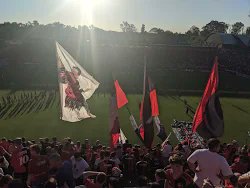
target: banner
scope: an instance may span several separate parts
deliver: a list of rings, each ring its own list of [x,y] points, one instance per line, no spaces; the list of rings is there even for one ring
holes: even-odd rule
[[[93,118],[95,117],[90,111],[87,101],[93,94],[98,87],[99,83],[81,67],[67,51],[56,41],[57,60],[58,72],[59,88],[60,92],[61,110],[61,119],[65,121],[76,122],[86,118]]]

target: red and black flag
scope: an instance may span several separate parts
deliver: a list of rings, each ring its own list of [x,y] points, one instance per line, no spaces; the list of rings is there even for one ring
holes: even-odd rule
[[[114,84],[116,93],[116,97],[117,107],[119,109],[128,103],[128,99],[127,99],[126,95],[119,84],[118,80],[115,80]],[[129,119],[130,119],[131,124],[135,132],[141,141],[143,142],[144,137],[143,130],[141,127],[138,127],[133,115],[131,114],[130,110],[126,107],[130,115]]]
[[[151,114],[154,120],[155,125],[157,129],[157,136],[164,142],[167,137],[164,126],[161,123],[158,116],[159,116],[159,111],[157,95],[155,86],[150,77],[148,75],[148,80],[150,95],[151,110]]]
[[[154,116],[156,117],[152,117],[154,118],[154,122],[157,129],[157,136],[163,141],[165,141],[167,137],[164,125],[163,124],[162,125],[158,116]]]
[[[156,90],[155,86],[150,77],[148,75],[148,79],[149,89],[150,95],[151,109],[151,113],[153,117],[158,116],[159,116],[159,111],[158,102]]]
[[[224,128],[223,113],[221,107],[221,106],[217,92],[218,88],[219,79],[218,70],[218,59],[216,56],[214,63],[211,73],[204,92],[202,98],[194,116],[192,128],[193,133],[194,132],[198,131],[199,135],[206,139],[208,139],[214,137],[218,137],[222,136],[224,132]]]
[[[138,126],[133,115],[131,113],[129,119],[134,130],[139,139],[143,142],[141,143],[144,143],[144,130],[143,126],[139,126],[138,128]]]
[[[110,147],[113,148],[119,143],[120,133],[120,125],[118,117],[118,111],[117,107],[116,98],[114,94],[111,94],[110,101],[110,130],[109,128],[110,136]]]
[[[143,95],[143,99],[141,105],[141,109],[140,111],[142,119],[142,123],[144,130],[144,145],[149,148],[151,148],[153,141],[154,137],[154,133],[153,120],[151,106],[150,94],[149,85],[147,81],[146,65],[145,63],[144,72],[144,80]]]
[[[124,92],[121,88],[119,84],[118,80],[114,80],[116,81],[114,83],[116,92],[117,108],[119,109],[124,106],[124,105],[128,103],[128,100]]]

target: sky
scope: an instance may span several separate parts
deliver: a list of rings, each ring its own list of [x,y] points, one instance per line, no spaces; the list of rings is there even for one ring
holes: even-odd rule
[[[19,22],[26,23],[29,21],[37,20],[40,24],[46,24],[56,22],[60,22],[66,25],[78,27],[78,25],[92,25],[106,30],[121,31],[120,24],[123,21],[127,21],[135,25],[140,32],[141,24],[145,24],[147,31],[154,27],[160,28],[171,31],[185,33],[191,26],[195,25],[200,28],[212,20],[223,21],[230,24],[240,21],[246,25],[244,26],[250,26],[250,0],[0,0],[0,23],[7,22]]]

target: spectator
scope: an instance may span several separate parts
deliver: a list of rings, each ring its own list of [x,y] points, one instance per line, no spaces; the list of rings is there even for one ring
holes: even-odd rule
[[[73,166],[73,176],[75,180],[75,184],[78,185],[82,185],[83,179],[83,172],[89,169],[89,166],[87,162],[81,157],[81,153],[80,152],[76,152],[74,155],[74,156],[71,157],[71,161]]]
[[[103,186],[106,182],[106,174],[102,172],[88,171],[87,171],[83,173],[84,179],[84,184],[86,187],[87,188],[102,188]],[[88,178],[91,176],[96,176],[96,180],[95,184],[91,179]]]
[[[164,164],[165,167],[167,164],[168,159],[172,151],[172,146],[170,142],[170,141],[167,140],[167,141],[162,144],[162,156]]]
[[[71,161],[67,160],[66,161],[62,161],[60,155],[58,154],[52,154],[49,159],[49,166],[50,164],[49,175],[50,177],[54,177],[56,180],[59,188],[63,187],[65,184],[70,188],[74,188],[75,183],[74,182],[73,173],[72,169],[73,169]]]
[[[247,156],[240,155],[238,160],[234,162],[231,166],[231,168],[234,173],[236,172],[242,174],[246,173],[248,170],[249,164],[249,160]]]
[[[0,155],[0,167],[3,171],[5,174],[9,172],[9,163],[3,155]]]
[[[0,174],[0,187],[3,188],[8,188],[9,185],[13,180],[12,176],[8,175],[4,175],[6,176]]]
[[[148,178],[145,176],[139,176],[137,182],[139,183],[137,183],[139,187],[146,187],[144,188],[148,187]]]
[[[214,186],[222,186],[222,180],[228,178],[233,175],[233,174],[225,158],[217,153],[220,149],[220,141],[216,139],[210,139],[208,142],[208,149],[199,149],[192,153],[190,157],[186,160],[188,160],[189,167],[195,172],[194,182],[198,187],[202,187],[203,183],[206,178],[208,178]],[[219,176],[220,174],[222,177],[221,179]]]
[[[121,186],[120,182],[118,178],[111,177],[109,180],[108,188],[121,188]]]
[[[13,169],[14,173],[14,178],[17,179],[21,179],[24,184],[26,184],[28,176],[28,163],[30,159],[30,153],[28,148],[24,147],[23,147],[21,138],[17,138],[14,142],[14,144],[12,150],[12,154],[10,163]]]
[[[155,173],[155,179],[156,181],[152,183],[151,184],[151,188],[164,188],[165,181],[166,177],[166,174],[164,170],[162,169],[157,169]]]
[[[171,156],[169,160],[170,165],[170,169],[167,169],[166,172],[166,180],[165,185],[166,183],[167,187],[180,188],[188,187],[192,187],[192,182],[193,184],[192,178],[190,175],[185,172],[184,171],[184,160],[182,156],[176,154],[172,156]]]
[[[49,180],[45,183],[44,188],[57,188],[57,183],[55,179],[53,178],[49,178]]]
[[[110,160],[114,162],[115,164],[115,166],[119,167],[120,163],[121,163],[119,159],[116,154],[116,152],[112,152],[110,155]]]
[[[242,185],[244,188],[244,186],[247,187],[250,185],[250,170],[248,173],[241,175],[238,179],[238,183]]]
[[[48,178],[48,174],[47,173],[49,168],[49,164],[47,156],[43,155],[40,155],[41,149],[39,146],[40,145],[35,144],[35,145],[30,146],[31,160],[29,161],[28,168],[28,179],[27,183],[33,187],[40,188],[42,188],[44,184]]]

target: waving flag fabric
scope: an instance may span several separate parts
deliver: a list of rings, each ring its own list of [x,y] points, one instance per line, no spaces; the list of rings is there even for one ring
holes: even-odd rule
[[[120,136],[121,138],[120,129],[120,125],[118,117],[118,112],[117,108],[116,99],[114,95],[111,95],[110,100],[110,130],[109,128],[110,134],[110,147],[114,148],[119,142]]]
[[[128,103],[128,100],[125,94],[121,88],[119,84],[118,80],[115,80],[114,84],[115,86],[116,93],[117,105],[118,109],[119,109],[124,106],[124,105]]]
[[[145,63],[144,72],[144,77],[143,96],[143,100],[141,104],[141,109],[142,121],[144,137],[144,145],[149,148],[151,148],[153,142],[154,136],[153,118],[152,117],[151,105],[149,89],[149,85],[147,81],[147,74],[146,69],[146,65]]]
[[[224,127],[223,114],[220,103],[219,98],[217,94],[219,80],[218,69],[218,59],[216,56],[215,61],[208,81],[202,98],[194,116],[192,127],[192,131],[194,132],[198,132],[200,136],[207,139],[213,137],[219,137],[223,135],[224,131]]]
[[[57,58],[58,74],[59,86],[60,90],[61,108],[61,119],[67,121],[72,122],[76,122],[86,118],[93,118],[95,117],[90,111],[87,101],[93,94],[98,87],[99,83],[79,65],[69,53],[56,41]]]

